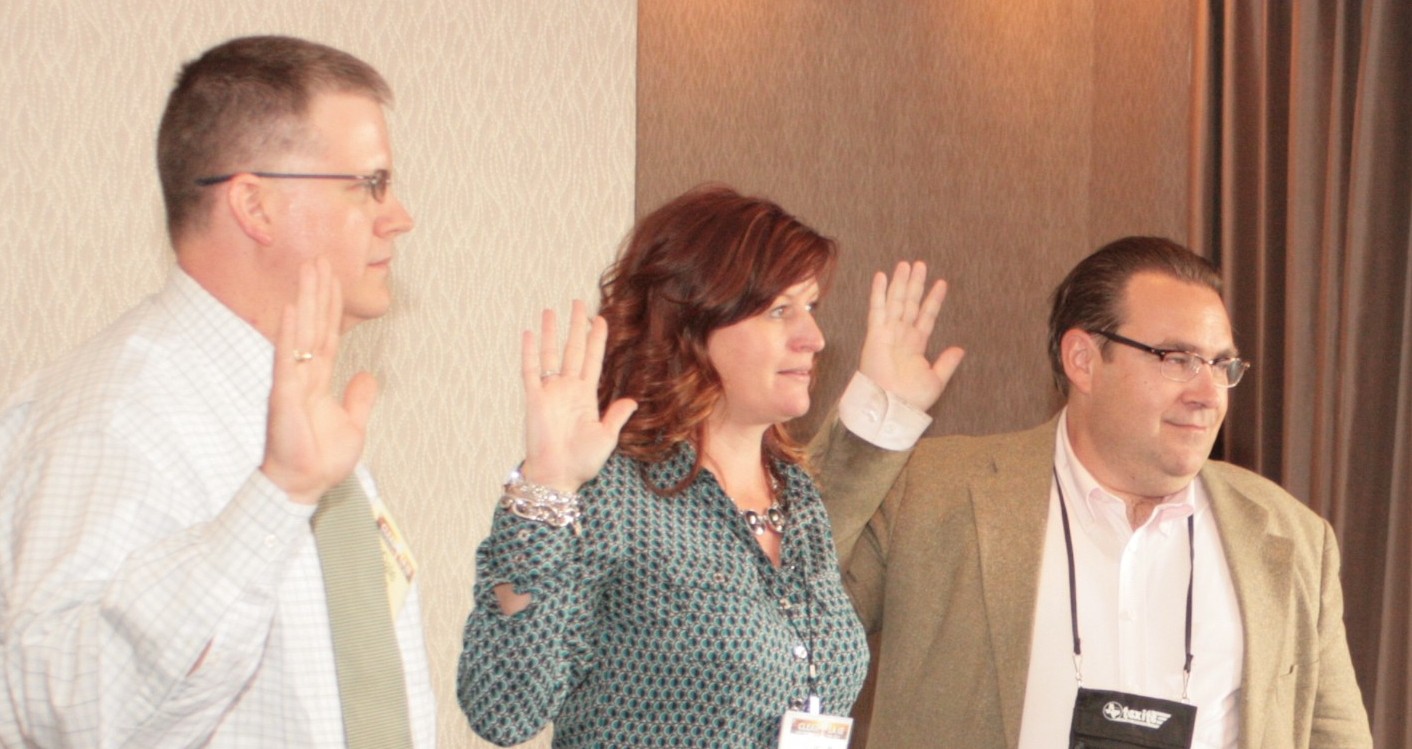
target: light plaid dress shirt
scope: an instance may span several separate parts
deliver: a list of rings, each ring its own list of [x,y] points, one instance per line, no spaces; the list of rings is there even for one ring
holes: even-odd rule
[[[273,349],[269,342],[177,269],[163,289],[87,343],[32,378],[0,409],[0,650],[4,656],[0,694],[0,746],[168,747],[342,747],[344,738],[321,570],[309,523],[313,508],[294,504],[260,473]],[[414,742],[421,749],[435,744],[434,708],[417,592],[414,586],[397,618]],[[358,473],[370,498],[377,490],[361,466]]]

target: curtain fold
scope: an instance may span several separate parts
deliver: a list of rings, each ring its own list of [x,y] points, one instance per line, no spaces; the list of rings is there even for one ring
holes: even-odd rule
[[[1403,0],[1255,2],[1211,0],[1196,10],[1195,38],[1191,236],[1193,247],[1220,263],[1239,345],[1256,365],[1231,400],[1222,456],[1279,482],[1331,522],[1340,542],[1349,641],[1378,747],[1412,747],[1412,667],[1408,660],[1412,643],[1412,465],[1412,167],[1412,4]]]

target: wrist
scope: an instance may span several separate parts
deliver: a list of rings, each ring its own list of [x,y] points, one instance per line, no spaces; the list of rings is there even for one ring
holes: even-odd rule
[[[298,504],[309,505],[316,505],[328,487],[311,486],[308,481],[297,480],[301,477],[293,477],[286,471],[280,471],[265,463],[260,466],[259,470],[272,484],[286,495],[290,501]]]
[[[918,410],[906,403],[895,393],[889,392],[860,370],[849,383],[838,404],[839,419],[849,431],[875,446],[892,451],[910,450],[933,421],[925,411]]]
[[[543,467],[526,460],[514,469],[507,479],[507,483],[517,477],[525,483],[548,488],[563,494],[575,494],[584,482],[576,479],[564,476],[561,472],[546,471]]]
[[[580,494],[575,491],[564,491],[553,486],[528,481],[518,466],[508,476],[499,505],[508,512],[522,519],[544,523],[556,528],[572,526],[577,535],[582,509]]]

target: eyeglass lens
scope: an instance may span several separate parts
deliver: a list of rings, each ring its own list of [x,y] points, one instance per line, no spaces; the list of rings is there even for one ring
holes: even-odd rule
[[[390,174],[388,170],[378,169],[366,179],[371,195],[375,201],[380,203],[384,201],[390,180]]]
[[[1192,355],[1180,353],[1168,354],[1161,362],[1162,372],[1168,379],[1180,382],[1188,382],[1196,377],[1205,361]],[[1239,358],[1216,361],[1211,366],[1214,380],[1219,386],[1234,387],[1241,379],[1246,369],[1245,363]]]

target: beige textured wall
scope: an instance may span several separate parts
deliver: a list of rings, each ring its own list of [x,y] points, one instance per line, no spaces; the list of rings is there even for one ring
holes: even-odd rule
[[[420,556],[429,646],[441,710],[443,747],[489,746],[472,737],[454,702],[454,666],[473,573],[473,548],[486,532],[497,484],[519,454],[518,330],[535,323],[540,306],[594,293],[594,281],[633,219],[636,6],[632,0],[569,3],[556,0],[363,0],[184,2],[173,0],[4,0],[0,43],[0,235],[5,237],[6,270],[0,274],[0,394],[12,391],[22,377],[95,331],[161,283],[169,263],[152,145],[161,107],[179,64],[225,38],[251,33],[291,33],[346,48],[377,66],[392,83],[399,101],[390,115],[400,194],[419,224],[400,244],[394,272],[398,301],[391,315],[352,333],[348,359],[376,373],[383,387],[367,458]]]
[[[1188,0],[780,0],[761,2],[682,3],[675,0],[641,0],[639,10],[638,206],[643,211],[701,180],[718,180],[771,197],[843,245],[839,278],[820,316],[830,343],[813,412],[801,425],[808,430],[836,398],[856,363],[870,274],[903,258],[921,257],[953,284],[940,339],[966,347],[969,355],[938,411],[933,431],[987,433],[1035,424],[1054,408],[1043,345],[1048,292],[1077,260],[1105,241],[1133,232],[1185,237],[1191,10]]]

